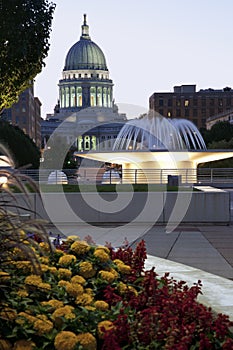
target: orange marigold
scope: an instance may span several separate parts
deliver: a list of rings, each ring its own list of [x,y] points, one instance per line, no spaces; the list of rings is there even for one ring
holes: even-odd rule
[[[36,348],[36,346],[34,342],[27,340],[19,340],[14,343],[14,346],[13,350],[32,350]]]
[[[116,277],[112,272],[101,270],[100,272],[99,270],[99,275],[102,279],[107,281],[108,283],[112,283],[116,278]]]
[[[85,278],[90,278],[95,276],[96,272],[96,271],[93,267],[92,263],[88,262],[81,262],[79,265],[79,274]]]
[[[50,299],[52,300],[41,302],[42,307],[43,306],[47,306],[51,307],[49,308],[51,312],[52,311],[55,310],[64,306],[63,302],[59,300],[54,299]]]
[[[81,284],[75,283],[68,283],[65,287],[68,294],[74,297],[76,297],[84,292],[83,286]]]
[[[60,279],[67,279],[69,280],[72,276],[72,272],[68,269],[63,268],[59,268],[58,271],[58,275]]]
[[[109,308],[109,304],[102,300],[98,300],[94,303],[94,307],[95,305],[96,309],[101,310],[103,311],[108,309]]]
[[[47,334],[51,332],[53,328],[53,323],[51,322],[52,321],[39,319],[34,322],[33,327],[37,332],[37,334],[42,336],[43,334]]]
[[[32,350],[36,348],[36,346],[34,342],[27,340],[19,340],[14,343],[14,347],[13,350]]]
[[[67,305],[66,306],[59,308],[54,311],[52,315],[52,319],[55,319],[59,317],[63,317],[67,319],[74,319],[76,317],[74,313],[73,314],[74,308],[74,307]]]
[[[87,282],[86,281],[83,277],[79,275],[76,275],[71,278],[71,283],[78,283],[82,285],[83,285]]]
[[[42,284],[42,278],[40,276],[36,275],[29,275],[31,276],[27,276],[25,279],[25,284],[27,285],[38,286],[41,282]]]
[[[114,326],[112,322],[107,320],[99,322],[97,327],[98,331],[98,334],[100,338],[103,338],[104,337],[104,333],[109,330],[111,330]]]
[[[73,255],[69,254],[68,254],[61,256],[59,259],[58,264],[62,266],[68,266],[74,262],[76,262],[77,258]]]
[[[78,335],[77,334],[77,339],[78,343],[82,345],[83,350],[96,350],[97,348],[97,343],[95,337],[90,333],[83,333]]]
[[[86,293],[84,293],[82,294],[77,296],[75,303],[82,306],[90,305],[91,304],[93,300],[92,296]]]
[[[90,250],[90,246],[86,243],[88,242],[82,241],[75,241],[71,246],[70,248],[75,254],[79,256],[80,255],[82,255],[86,253]]]
[[[56,350],[73,350],[78,342],[77,337],[75,334],[75,333],[68,331],[61,331],[61,332],[57,334],[54,341],[54,345]]]
[[[128,265],[121,263],[123,264],[118,264],[117,267],[119,272],[123,274],[130,274],[131,270],[131,267]]]
[[[105,262],[109,260],[110,258],[109,256],[104,250],[100,249],[95,249],[94,253],[93,255],[102,262]]]
[[[16,319],[17,315],[16,309],[15,311],[14,309],[7,307],[6,307],[2,309],[0,313],[0,318],[4,319],[5,320],[12,321]]]

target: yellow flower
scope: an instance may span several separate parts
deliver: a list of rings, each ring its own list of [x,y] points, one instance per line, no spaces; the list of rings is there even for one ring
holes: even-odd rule
[[[129,291],[133,292],[137,297],[138,293],[136,289],[134,287],[130,286],[127,285],[122,282],[119,282],[118,287],[117,287],[119,292],[121,295],[128,291]]]
[[[95,307],[88,305],[87,305],[83,307],[86,307],[84,308],[90,311],[94,311],[97,309]]]
[[[84,290],[81,284],[75,283],[68,283],[65,287],[68,294],[74,297],[76,297],[84,292]]]
[[[78,283],[82,285],[83,285],[87,282],[86,281],[83,277],[79,275],[76,275],[71,278],[71,283]]]
[[[115,279],[116,277],[112,272],[101,270],[100,272],[99,270],[99,275],[102,279],[107,281],[108,283],[112,283]]]
[[[74,313],[73,314],[74,308],[74,307],[67,305],[66,306],[59,308],[54,311],[52,315],[52,319],[55,319],[59,317],[63,317],[67,319],[74,319],[76,317]]]
[[[82,294],[77,296],[75,303],[82,306],[90,305],[91,304],[93,300],[92,296],[86,293],[84,293]]]
[[[36,348],[35,342],[34,344],[32,341],[26,340],[19,340],[14,343],[14,346],[13,350],[32,350]],[[0,347],[1,349],[1,345]]]
[[[67,253],[65,253],[65,252],[60,249],[55,249],[54,252],[56,255],[60,255],[61,256]]]
[[[38,286],[38,288],[46,290],[51,290],[51,285],[48,283],[39,283]]]
[[[5,308],[1,310],[0,314],[0,318],[11,321],[15,320],[17,316],[17,312],[13,309],[8,307],[5,307]]]
[[[123,264],[125,263],[123,261],[119,259],[116,259],[112,261],[116,264],[116,265]]]
[[[50,267],[48,265],[44,264],[40,264],[40,267],[42,272],[46,272],[50,270]]]
[[[74,262],[76,262],[77,258],[73,255],[69,254],[68,254],[61,256],[59,259],[58,264],[64,266],[68,266]]]
[[[86,253],[90,250],[90,246],[86,243],[88,242],[82,241],[76,241],[71,245],[70,249],[78,255],[82,255]]]
[[[72,235],[67,237],[67,242],[69,243],[74,242],[80,240],[80,237],[78,236]]]
[[[83,350],[96,350],[97,348],[97,343],[95,337],[90,333],[84,333],[77,335],[77,340],[82,346]]]
[[[37,334],[43,336],[41,335],[46,334],[52,331],[53,327],[53,323],[51,322],[52,321],[39,319],[34,322],[33,327],[37,332]]]
[[[106,246],[99,246],[95,248],[97,249],[95,250],[102,250],[106,252],[107,254],[111,254],[110,253],[109,247],[108,249]]]
[[[119,274],[118,273],[115,269],[111,268],[110,267],[107,271],[111,272],[115,277],[116,278],[118,278]]]
[[[96,272],[96,271],[93,267],[92,263],[88,262],[81,262],[79,265],[79,274],[85,278],[90,278],[94,276],[95,276]]]
[[[0,339],[0,349],[3,350],[11,350],[12,348],[11,344],[8,340],[2,339]]]
[[[69,270],[64,268],[59,268],[58,271],[58,275],[60,279],[67,279],[69,280],[71,278],[72,274],[73,273]]]
[[[120,273],[125,274],[130,274],[131,270],[131,267],[128,265],[121,263],[123,264],[118,264],[117,267]]]
[[[0,279],[1,281],[5,281],[10,279],[10,275],[6,272],[2,271],[0,271]]]
[[[119,294],[124,294],[127,290],[128,289],[126,284],[120,281],[117,288],[119,289],[117,290],[121,293]]]
[[[62,287],[66,287],[66,284],[67,286],[70,282],[64,280],[60,280],[58,283],[58,286]]]
[[[100,300],[99,300],[95,302],[94,305],[96,308],[96,309],[101,310],[103,311],[108,309],[109,308],[109,304],[104,301]]]
[[[55,267],[49,267],[49,271],[53,274],[57,274],[57,268]]]
[[[136,297],[138,294],[137,290],[133,287],[132,286],[128,286],[128,290],[134,293]]]
[[[48,251],[46,252],[50,251],[50,248],[48,243],[42,242],[40,243],[39,244],[40,248],[41,248],[46,251]]]
[[[38,286],[41,282],[42,284],[42,278],[40,276],[36,275],[29,275],[31,276],[27,276],[25,279],[25,284],[27,285]]]
[[[86,293],[93,297],[94,296],[94,292],[93,289],[89,288],[87,288],[85,289],[85,293]]]
[[[42,307],[43,306],[50,306],[50,311],[53,311],[64,306],[63,302],[59,300],[54,299],[50,299],[52,300],[41,302]]]
[[[61,332],[57,334],[54,341],[54,345],[56,350],[72,350],[75,348],[78,341],[76,336],[75,333],[68,331],[61,331]]]
[[[98,330],[98,334],[100,338],[103,338],[104,337],[104,333],[107,331],[111,330],[114,326],[112,322],[107,320],[103,321],[99,323],[98,324],[97,328]]]
[[[105,262],[109,260],[110,258],[109,256],[104,250],[100,249],[95,249],[94,253],[93,255],[102,262]]]
[[[131,267],[130,266],[125,264],[124,262],[119,259],[115,259],[113,262],[116,264],[119,271],[120,272],[123,274],[129,274],[131,270]]]
[[[33,324],[36,320],[36,317],[33,316],[28,313],[24,312],[20,312],[18,315],[16,322],[17,324],[24,325],[25,322],[28,322]]]
[[[41,256],[43,257],[40,257],[40,262],[43,264],[47,264],[45,265],[49,264],[49,258],[45,256]]]
[[[28,296],[29,295],[27,291],[24,289],[20,289],[17,293],[18,296],[22,298],[24,298]]]
[[[33,272],[32,271],[32,266],[31,262],[27,261],[17,261],[15,264],[16,268],[20,270],[22,270],[22,272],[27,273]]]

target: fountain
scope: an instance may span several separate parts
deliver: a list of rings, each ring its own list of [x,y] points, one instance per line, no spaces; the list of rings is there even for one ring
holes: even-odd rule
[[[150,150],[174,150],[201,149],[206,149],[205,143],[198,129],[191,121],[183,119],[166,119],[159,115],[152,117],[146,116],[140,119],[135,119],[126,123],[119,133],[113,148],[114,151],[119,150],[141,150],[145,149]]]
[[[184,119],[171,119],[165,118],[158,114],[152,116],[149,114],[143,118],[130,120],[124,125],[119,133],[114,145],[112,151],[101,151],[101,144],[98,151],[81,152],[83,153],[76,152],[75,155],[84,158],[96,160],[103,162],[122,164],[122,182],[135,182],[135,170],[137,173],[137,183],[167,183],[169,175],[179,176],[180,182],[188,184],[197,182],[197,166],[201,163],[233,157],[233,152],[226,150],[207,150],[205,143],[198,129],[191,121]]]

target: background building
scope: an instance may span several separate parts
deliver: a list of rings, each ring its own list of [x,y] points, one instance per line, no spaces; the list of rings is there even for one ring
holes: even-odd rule
[[[206,127],[206,122],[208,118],[215,116],[219,114],[233,109],[233,91],[231,88],[227,87],[221,90],[208,89],[196,91],[196,85],[183,85],[179,86],[175,86],[173,92],[155,92],[149,99],[149,108],[159,113],[165,117],[174,118],[184,118],[191,121],[199,128]]]
[[[25,132],[36,144],[40,149],[41,141],[41,103],[38,97],[34,97],[34,90],[33,85],[22,93],[20,95],[17,103],[13,104],[11,108],[5,109],[2,114],[2,118],[6,120],[13,125],[17,126]]]
[[[233,124],[233,109],[229,110],[226,110],[225,112],[218,114],[215,116],[208,118],[206,122],[206,129],[209,130],[213,127],[212,126],[218,122],[221,122],[226,121],[232,124]]]

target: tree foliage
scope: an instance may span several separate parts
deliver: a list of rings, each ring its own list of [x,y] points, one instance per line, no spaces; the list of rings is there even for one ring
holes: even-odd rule
[[[207,148],[220,148],[231,149],[232,147],[232,143],[230,142],[233,136],[233,124],[232,124],[227,121],[220,121],[213,125],[211,129],[210,130],[202,129],[200,131],[204,139],[207,146]]]
[[[30,83],[41,70],[45,64],[44,61],[48,53],[49,47],[49,39],[53,15],[55,4],[46,0],[5,0],[0,2],[0,112],[5,108],[9,107],[16,102],[20,93],[30,86]]]
[[[21,129],[16,126],[12,126],[6,121],[0,119],[0,143],[4,145],[9,151],[14,162],[16,167],[28,166],[34,169],[39,168],[40,162],[40,151],[37,147],[35,143],[31,140],[29,136],[25,134]]]

